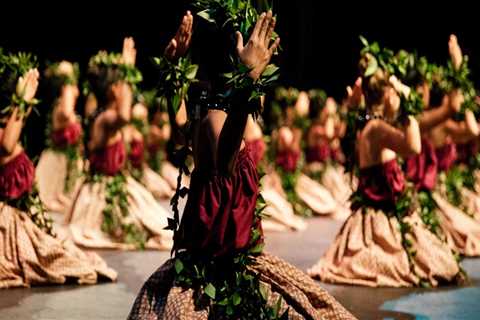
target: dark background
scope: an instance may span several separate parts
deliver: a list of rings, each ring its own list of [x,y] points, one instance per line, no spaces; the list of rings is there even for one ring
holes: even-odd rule
[[[414,50],[436,62],[443,63],[448,59],[448,35],[456,32],[464,52],[470,56],[470,63],[476,83],[480,82],[480,40],[475,7],[471,4],[458,2],[433,3],[411,2],[330,2],[310,0],[289,1],[283,0],[273,0],[273,6],[278,18],[278,32],[282,39],[282,51],[276,62],[282,69],[282,84],[305,88],[320,87],[339,100],[344,94],[346,85],[354,82],[360,46],[359,35],[363,35],[393,49]],[[123,36],[133,36],[136,42],[138,64],[144,75],[146,85],[154,85],[155,73],[149,60],[151,56],[160,55],[167,42],[175,32],[182,15],[188,6],[188,0],[115,2],[98,0],[94,1],[62,2],[44,4],[14,3],[13,7],[4,9],[0,16],[0,46],[13,51],[19,50],[35,52],[41,61],[47,60],[54,61],[64,59],[80,62],[84,67],[89,57],[101,49],[121,51]],[[33,117],[26,132],[32,153],[37,153],[42,149],[43,117]]]

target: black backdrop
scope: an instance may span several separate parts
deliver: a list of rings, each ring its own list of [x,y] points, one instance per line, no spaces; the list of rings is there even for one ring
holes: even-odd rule
[[[345,85],[354,82],[360,44],[357,36],[361,34],[393,49],[413,49],[437,62],[444,62],[448,57],[447,41],[450,33],[456,33],[465,53],[469,54],[475,81],[480,82],[480,50],[477,21],[473,4],[454,2],[430,4],[420,8],[420,2],[357,2],[353,3],[313,0],[274,0],[274,10],[278,16],[278,31],[282,39],[283,50],[277,60],[282,69],[282,83],[302,88],[321,87],[336,98],[341,98],[345,91]],[[91,55],[102,49],[121,51],[123,36],[133,36],[136,42],[139,66],[144,73],[146,84],[153,85],[155,76],[148,57],[160,54],[167,41],[175,31],[182,14],[188,6],[188,0],[126,1],[91,1],[35,3],[13,3],[13,7],[0,9],[0,45],[8,50],[22,50],[35,52],[42,61],[48,59],[52,61],[63,59],[78,61],[84,66]],[[31,118],[27,132],[30,152],[36,155],[43,147],[43,116]]]

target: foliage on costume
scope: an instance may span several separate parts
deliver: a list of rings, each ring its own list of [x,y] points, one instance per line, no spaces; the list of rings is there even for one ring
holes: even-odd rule
[[[215,319],[288,319],[288,308],[284,313],[280,313],[282,298],[280,297],[273,306],[268,304],[268,288],[260,282],[258,275],[249,268],[255,263],[255,259],[263,250],[262,234],[259,228],[264,209],[266,205],[263,198],[260,194],[257,199],[257,204],[251,231],[251,237],[248,248],[244,249],[226,257],[212,258],[186,251],[179,252],[174,259],[175,279],[175,285],[194,289],[194,298],[196,306],[200,308],[208,308],[210,318]]]
[[[288,172],[284,170],[279,166],[275,167],[281,179],[282,187],[285,192],[287,197],[287,201],[292,204],[295,213],[300,216],[305,217],[310,217],[314,215],[311,209],[307,207],[305,203],[301,200],[297,193],[295,189],[297,184],[298,178],[302,171],[303,163],[303,159],[300,159],[294,172]]]
[[[444,182],[445,193],[448,201],[454,206],[460,208],[464,212],[470,216],[474,215],[465,204],[462,189],[470,185],[473,190],[475,182],[473,174],[468,170],[464,170],[458,165],[451,167],[446,173],[441,175],[441,181]]]
[[[28,70],[38,67],[37,57],[29,53],[20,52],[15,54],[4,52],[2,48],[0,48],[0,113],[3,115],[10,114],[13,110],[13,108],[19,108],[19,115],[24,115],[30,106],[34,106],[40,102],[36,98],[29,102],[26,102],[23,98],[23,92],[18,95],[17,85],[19,77],[24,76]]]
[[[19,198],[14,200],[8,199],[3,199],[2,201],[13,207],[18,209],[26,214],[33,222],[39,228],[46,233],[54,237],[56,236],[53,230],[53,221],[47,212],[39,196],[38,191],[36,184],[34,184],[31,191],[24,194]]]
[[[252,70],[239,62],[238,61],[234,72],[224,74],[224,76],[227,80],[226,82],[227,90],[220,96],[228,103],[233,105],[241,101],[247,103],[248,112],[256,119],[262,113],[261,97],[266,95],[266,89],[277,81],[279,77],[279,68],[273,64],[268,65],[257,80],[253,80],[249,75]]]
[[[190,56],[181,57],[174,61],[172,61],[166,57],[156,57],[152,59],[158,70],[159,74],[158,91],[158,95],[166,97],[168,100],[168,106],[173,109],[172,111],[175,115],[180,107],[182,100],[186,98],[189,87],[192,83],[196,82],[196,76],[198,69],[198,65],[192,64]]]
[[[438,208],[434,199],[433,199],[431,191],[421,190],[416,193],[416,198],[418,202],[419,210],[420,217],[425,225],[432,233],[436,235],[440,238],[442,238],[441,232],[440,225],[437,214],[435,212]]]
[[[148,238],[147,233],[135,224],[131,222],[125,222],[125,221],[129,214],[128,201],[128,192],[126,186],[127,180],[125,176],[121,173],[111,177],[96,173],[97,174],[90,175],[90,182],[95,183],[101,183],[105,184],[105,200],[106,204],[103,210],[103,220],[101,229],[116,239],[127,244],[131,244],[140,249],[144,249],[147,238]]]
[[[53,132],[52,125],[52,111],[50,111],[47,117],[47,122],[45,130],[46,142],[46,147],[56,152],[63,154],[67,160],[66,175],[64,183],[63,190],[66,193],[70,193],[78,180],[80,178],[83,176],[83,169],[78,167],[78,162],[82,159],[81,148],[81,143],[82,139],[80,136],[76,143],[71,145],[69,143],[65,146],[60,147],[53,143],[52,136]]]

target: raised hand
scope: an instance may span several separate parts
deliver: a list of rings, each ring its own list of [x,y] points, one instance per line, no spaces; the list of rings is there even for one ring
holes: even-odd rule
[[[362,78],[358,77],[355,82],[353,89],[349,86],[347,86],[347,105],[350,107],[355,107],[360,105],[362,101],[362,95],[363,97],[362,88]]]
[[[455,112],[459,112],[464,101],[464,96],[461,90],[457,89],[450,92],[449,96],[450,106],[452,111]]]
[[[120,81],[112,85],[112,89],[113,95],[117,104],[118,109],[121,113],[121,110],[130,110],[131,106],[132,106],[133,96],[132,90],[129,84],[123,81]]]
[[[307,93],[305,91],[301,91],[298,97],[294,108],[296,112],[297,116],[304,117],[308,115],[309,110],[310,100]]]
[[[31,69],[27,71],[24,75],[19,78],[17,83],[16,90],[16,94],[28,103],[32,101],[35,96],[38,86],[39,73],[37,69]]]
[[[401,100],[397,90],[391,87],[392,88],[388,88],[385,94],[385,105],[390,111],[395,112],[399,109]]]
[[[409,87],[405,85],[396,77],[392,75],[392,76],[389,77],[389,81],[390,83],[397,92],[397,93],[401,94],[405,97],[408,98],[410,94],[411,90],[410,87]]]
[[[254,80],[258,79],[263,72],[270,61],[273,54],[276,50],[280,43],[280,38],[277,38],[274,43],[270,45],[272,35],[275,27],[276,21],[272,14],[272,10],[267,13],[262,13],[259,18],[249,39],[245,46],[244,45],[242,34],[238,31],[236,32],[237,42],[237,53],[242,63],[251,69],[250,76]]]
[[[135,65],[136,59],[136,54],[135,43],[132,37],[128,37],[124,39],[123,46],[122,54],[123,62],[128,65]]]
[[[449,53],[455,70],[459,69],[462,63],[463,59],[462,52],[460,47],[456,36],[452,34],[450,37],[448,45],[449,47]]]
[[[164,53],[167,58],[171,60],[184,56],[189,48],[191,41],[192,35],[193,21],[193,17],[190,11],[187,11],[183,17],[179,28],[175,36],[170,41],[166,48]]]

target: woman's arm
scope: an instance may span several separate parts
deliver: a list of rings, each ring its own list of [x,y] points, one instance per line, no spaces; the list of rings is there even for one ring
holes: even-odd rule
[[[369,124],[368,138],[373,146],[377,146],[379,151],[386,149],[390,149],[404,157],[414,154],[419,154],[421,151],[421,140],[420,129],[418,123],[413,116],[409,116],[409,121],[404,131],[398,129],[381,120],[372,120]]]
[[[79,93],[78,88],[73,85],[66,85],[62,87],[61,97],[55,111],[55,118],[56,122],[55,128],[59,129],[64,128],[76,121],[75,106]]]
[[[447,134],[451,136],[454,141],[458,143],[463,143],[467,142],[475,137],[479,135],[479,128],[474,115],[469,109],[465,113],[465,121],[457,122],[453,120],[447,120],[444,125],[444,129]]]
[[[22,131],[23,123],[23,115],[18,116],[18,108],[14,108],[10,117],[7,122],[6,126],[4,130],[3,137],[1,142],[1,146],[0,155],[2,156],[6,156],[10,155],[14,152],[15,148],[18,143]]]
[[[275,42],[270,46],[270,42],[276,23],[271,11],[267,13],[263,13],[258,20],[248,42],[244,46],[242,34],[237,31],[237,53],[242,63],[251,69],[249,76],[256,81],[264,71],[280,42],[280,38],[277,38]],[[230,173],[232,172],[236,157],[240,148],[248,116],[247,112],[242,104],[246,104],[248,101],[239,101],[237,105],[233,106],[232,110],[228,115],[218,140],[217,164],[220,171]]]
[[[13,153],[19,140],[23,125],[25,114],[18,114],[18,108],[13,108],[12,114],[10,116],[5,127],[0,147],[0,154],[3,156],[7,156]],[[37,69],[31,69],[26,72],[26,74],[18,79],[17,88],[17,95],[21,96],[27,103],[31,102],[35,96],[38,88],[38,83],[39,73]]]
[[[454,113],[459,111],[463,102],[463,94],[458,90],[454,90],[456,91],[451,92],[448,98],[443,99],[441,106],[423,112],[418,119],[419,124],[422,132],[427,132],[433,128],[446,120]]]

